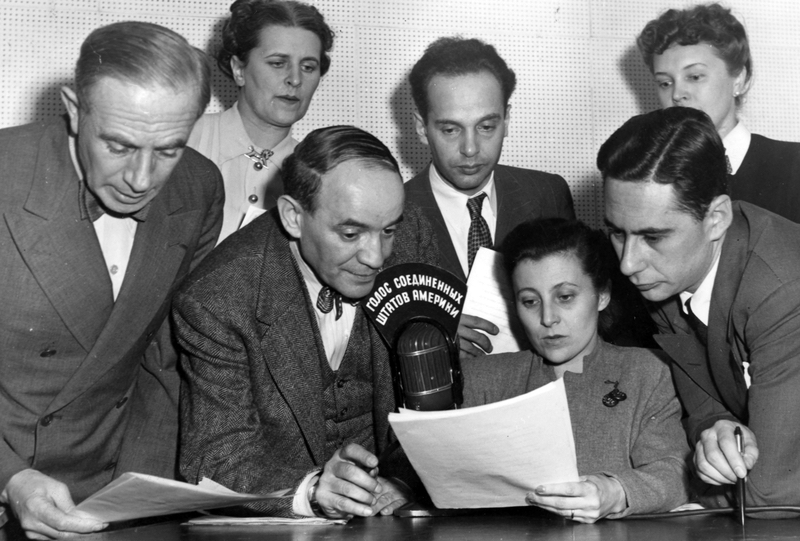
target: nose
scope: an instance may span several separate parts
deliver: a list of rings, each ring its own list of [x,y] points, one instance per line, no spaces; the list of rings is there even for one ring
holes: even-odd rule
[[[463,133],[460,143],[460,153],[467,157],[472,157],[478,154],[479,150],[479,145],[477,135],[474,130],[466,129]]]
[[[561,321],[559,316],[557,307],[552,303],[545,300],[542,301],[541,316],[541,321],[543,326],[549,328]]]
[[[672,87],[672,101],[674,105],[681,105],[687,98],[687,92],[685,86],[678,81],[674,81]]]
[[[641,271],[644,267],[644,261],[637,246],[637,244],[633,238],[627,238],[623,244],[621,253],[618,254],[620,259],[620,270],[624,275],[629,277]]]
[[[377,270],[381,268],[385,260],[391,252],[391,239],[385,239],[378,233],[373,235],[368,235],[361,246],[358,255],[358,261],[362,264],[372,269]]]
[[[153,182],[155,161],[154,160],[152,154],[139,151],[131,155],[125,177],[125,181],[135,193],[143,193],[148,191],[151,187]]]
[[[294,65],[289,68],[286,79],[286,84],[291,87],[298,87],[301,83],[300,65]]]

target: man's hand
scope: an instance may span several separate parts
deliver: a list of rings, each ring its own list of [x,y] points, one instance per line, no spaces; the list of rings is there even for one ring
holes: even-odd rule
[[[372,506],[373,514],[390,515],[398,508],[402,506],[412,499],[407,487],[400,482],[390,479],[378,477],[378,480],[382,489],[380,493],[376,493],[377,499],[376,504]]]
[[[316,499],[323,511],[328,517],[337,518],[349,515],[372,516],[379,506],[377,497],[384,493],[384,488],[377,476],[378,457],[357,444],[351,443],[337,450],[331,459],[326,463],[316,489]],[[384,499],[393,499],[386,493]]]
[[[484,332],[494,336],[500,331],[494,324],[480,317],[462,314],[458,328],[460,355],[461,359],[485,355],[492,352],[492,345],[488,336]]]
[[[82,512],[77,510],[66,485],[34,469],[26,469],[15,474],[8,482],[0,497],[0,501],[9,505],[18,519],[28,538],[35,539],[47,539],[61,537],[78,533],[88,533],[98,531],[105,528],[107,524],[99,521]]]
[[[703,431],[696,446],[694,456],[694,463],[698,474],[701,480],[709,484],[715,485],[734,484],[738,478],[744,478],[757,461],[759,453],[755,436],[753,432],[745,426],[728,420],[719,420],[712,427]],[[738,425],[742,431],[742,454],[738,450],[734,430]]]
[[[627,504],[626,494],[621,484],[615,479],[602,474],[594,474],[580,477],[580,482],[564,483],[557,483],[539,486],[533,492],[526,494],[528,503],[575,521],[586,523],[592,523],[610,514],[625,511]]]

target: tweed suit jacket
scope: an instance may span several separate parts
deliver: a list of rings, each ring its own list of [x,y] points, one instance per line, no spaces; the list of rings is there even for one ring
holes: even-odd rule
[[[652,314],[661,332],[655,338],[673,360],[672,368],[678,394],[688,415],[687,430],[691,444],[697,443],[702,431],[721,419],[735,420],[745,424],[756,434],[759,451],[758,460],[749,474],[747,489],[748,503],[752,505],[800,505],[800,429],[797,424],[800,413],[800,225],[744,202],[735,202],[733,222],[725,236],[710,304],[707,348],[703,347],[683,317],[677,297],[652,306]],[[742,368],[745,361],[750,363],[751,387],[747,389]]]
[[[732,199],[745,201],[780,215],[795,222],[800,222],[800,143],[773,140],[757,134],[752,134],[750,146],[741,165],[736,174],[729,176],[729,190]]]
[[[149,205],[146,219],[139,223],[122,288],[115,303],[106,264],[91,221],[80,217],[79,180],[69,153],[66,118],[60,118],[48,124],[36,124],[0,130],[0,215],[0,419],[0,488],[21,469],[33,468],[66,483],[78,502],[127,470],[174,477],[176,465],[178,377],[175,369],[177,358],[165,321],[174,287],[215,244],[221,221],[223,190],[220,174],[212,163],[188,148],[160,192]],[[60,365],[76,368],[70,375],[58,370]]]
[[[572,196],[565,180],[560,176],[533,170],[497,165],[494,170],[497,199],[497,222],[494,243],[495,249],[499,249],[506,236],[519,224],[535,218],[560,217],[570,219],[575,219]],[[404,185],[407,199],[419,206],[432,225],[436,235],[442,267],[466,282],[466,277],[460,263],[442,214],[435,199],[429,180],[429,165],[418,175]]]
[[[625,490],[628,506],[623,512],[607,518],[618,518],[632,514],[669,511],[688,500],[688,472],[687,459],[690,451],[680,422],[681,412],[666,360],[661,357],[661,352],[638,348],[620,348],[601,341],[594,352],[585,358],[582,375],[566,371],[564,379],[580,475],[603,473],[618,480]],[[544,363],[542,358],[531,351],[496,355],[490,363],[478,358],[461,360],[465,380],[464,406],[473,406],[504,400],[536,389],[556,379],[552,367]],[[610,408],[603,405],[602,398],[615,387],[609,381],[616,382],[627,398]]]
[[[261,493],[298,486],[308,473],[323,466],[331,457],[325,453],[325,423],[320,363],[327,361],[313,306],[275,207],[224,241],[185,283],[176,296],[173,310],[178,338],[186,353],[182,358],[186,384],[182,391],[180,471],[192,483],[206,476],[236,491]],[[396,410],[386,346],[359,307],[342,364],[352,358],[367,356],[371,359],[373,378],[373,429],[377,455],[388,445],[388,413]],[[403,221],[397,228],[392,255],[385,265],[412,262],[437,264],[432,232],[418,210],[407,203]],[[401,453],[395,453],[397,468],[391,463],[380,465],[381,476],[396,476],[414,483],[413,472]],[[249,512],[292,515],[292,498],[248,506]]]

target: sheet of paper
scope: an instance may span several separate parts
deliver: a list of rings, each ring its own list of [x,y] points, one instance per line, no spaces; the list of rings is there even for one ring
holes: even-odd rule
[[[277,517],[231,517],[212,515],[189,520],[187,524],[191,526],[241,526],[280,525],[343,525],[347,523],[349,519],[328,519],[320,517],[293,518]]]
[[[406,410],[389,414],[389,421],[410,461],[423,482],[435,505],[440,508],[479,508],[525,506],[525,494],[541,484],[578,481],[578,475],[575,448],[563,378],[529,393],[493,404],[464,409],[428,412]]]
[[[263,209],[250,205],[247,210],[245,215],[243,218],[239,228],[240,229],[247,225],[255,219],[267,211],[268,210]]]
[[[515,311],[513,289],[506,276],[501,254],[486,248],[479,248],[467,281],[468,288],[463,309],[463,314],[479,316],[495,324],[499,329],[497,336],[489,336],[493,347],[492,354],[521,351],[528,348],[528,342]]]
[[[128,471],[79,504],[76,509],[86,512],[101,521],[110,522],[199,510],[219,508],[254,501],[287,497],[293,497],[293,493],[288,489],[262,495],[248,494],[239,494],[209,479],[204,479],[196,485]]]

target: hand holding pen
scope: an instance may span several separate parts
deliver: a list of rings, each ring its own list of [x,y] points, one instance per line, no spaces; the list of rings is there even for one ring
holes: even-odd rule
[[[701,480],[709,484],[718,485],[735,484],[739,479],[747,476],[747,472],[752,469],[758,459],[759,451],[754,433],[745,426],[733,421],[719,420],[712,427],[703,431],[695,448],[694,461],[697,472]],[[741,433],[741,452],[737,442],[735,431],[738,426]]]

